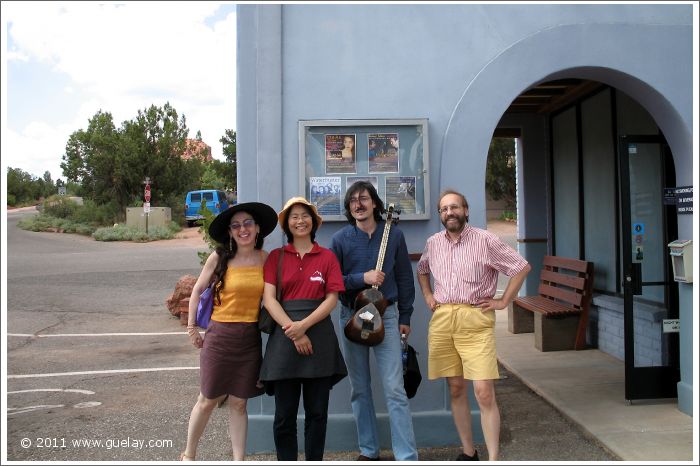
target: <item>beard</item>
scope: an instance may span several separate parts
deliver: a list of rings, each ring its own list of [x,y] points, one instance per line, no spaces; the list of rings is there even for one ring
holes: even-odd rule
[[[450,232],[454,233],[458,232],[462,230],[467,221],[466,215],[451,214],[445,218],[442,222],[443,226]],[[448,224],[449,219],[453,219],[457,220],[457,223],[452,223]]]

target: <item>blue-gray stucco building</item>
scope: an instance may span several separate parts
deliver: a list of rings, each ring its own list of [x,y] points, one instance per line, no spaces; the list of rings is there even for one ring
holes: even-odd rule
[[[420,254],[427,237],[442,228],[434,205],[441,190],[449,186],[464,193],[470,204],[470,223],[480,227],[486,226],[485,173],[489,144],[493,136],[517,137],[518,249],[534,267],[520,294],[536,294],[541,260],[546,253],[594,261],[596,274],[588,344],[626,361],[626,399],[677,396],[679,411],[693,415],[694,335],[693,282],[675,280],[667,243],[677,239],[694,239],[693,210],[676,204],[694,184],[697,141],[694,130],[694,6],[689,4],[573,4],[349,5],[279,4],[238,6],[237,93],[238,190],[240,201],[260,200],[278,208],[293,195],[310,196],[308,174],[319,175],[317,167],[308,168],[315,149],[302,141],[309,127],[352,131],[356,136],[358,165],[367,150],[364,135],[374,131],[395,132],[390,122],[427,120],[427,134],[419,135],[428,155],[420,173],[400,172],[415,177],[425,199],[423,214],[400,221],[411,253]],[[411,403],[418,447],[458,442],[450,411],[449,395],[444,381],[425,381]],[[355,427],[349,404],[349,381],[345,380],[332,390],[327,449],[356,449]],[[275,400],[264,396],[249,402],[250,426],[249,447],[254,451],[274,450],[270,433]],[[411,338],[426,374],[426,339],[429,313],[417,292]],[[325,221],[316,240],[328,246],[331,235],[345,223]],[[375,384],[377,411],[386,422],[386,410],[379,385]],[[664,332],[663,321],[679,319],[679,333]],[[268,241],[268,247],[280,246],[283,237],[279,232]],[[474,428],[480,428],[476,410]]]

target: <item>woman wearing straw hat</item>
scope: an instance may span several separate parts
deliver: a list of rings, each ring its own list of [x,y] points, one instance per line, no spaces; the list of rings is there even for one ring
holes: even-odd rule
[[[274,438],[278,460],[297,460],[297,413],[302,392],[305,414],[305,459],[310,462],[323,460],[327,424],[329,392],[336,383],[348,374],[330,316],[338,300],[338,293],[345,290],[337,258],[331,251],[315,243],[315,234],[322,222],[314,205],[301,196],[289,199],[278,216],[279,222],[287,237],[289,244],[271,252],[264,268],[265,285],[263,303],[277,324],[268,340],[260,376],[268,394],[275,394]],[[275,298],[279,255],[282,255],[281,303]]]
[[[181,460],[190,461],[195,460],[198,443],[215,406],[220,405],[229,397],[229,428],[234,460],[244,460],[248,420],[246,407],[247,399],[261,395],[264,389],[257,383],[262,359],[262,344],[257,322],[264,285],[262,269],[268,253],[262,250],[263,239],[275,229],[278,216],[272,207],[258,202],[249,202],[235,205],[221,213],[209,225],[209,235],[220,244],[207,260],[193,289],[189,305],[188,332],[191,342],[196,348],[200,348],[200,393],[190,416],[186,450],[179,455]],[[212,283],[214,283],[214,305],[210,323],[203,340],[195,326],[198,297]]]

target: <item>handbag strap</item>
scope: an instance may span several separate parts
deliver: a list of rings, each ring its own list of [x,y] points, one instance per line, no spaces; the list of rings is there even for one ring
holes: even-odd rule
[[[277,269],[276,297],[277,301],[281,304],[282,289],[281,291],[282,275],[282,264],[284,252],[283,246],[280,250]]]

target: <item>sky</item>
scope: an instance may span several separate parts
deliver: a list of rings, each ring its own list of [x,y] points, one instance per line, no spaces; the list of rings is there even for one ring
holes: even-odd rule
[[[73,132],[87,128],[89,119],[100,110],[111,113],[117,129],[125,121],[135,119],[139,111],[154,105],[161,107],[168,101],[181,116],[185,116],[190,138],[194,138],[199,130],[205,143],[210,144],[214,158],[224,160],[220,139],[227,129],[236,129],[236,6],[230,3],[196,2],[2,2],[2,168],[4,177],[8,167],[21,169],[39,178],[48,170],[54,181],[63,176],[60,166],[68,138]]]

